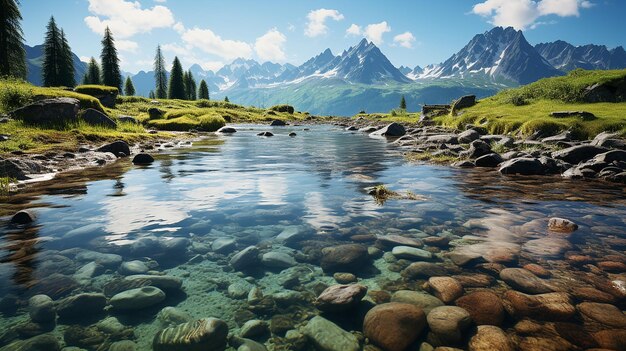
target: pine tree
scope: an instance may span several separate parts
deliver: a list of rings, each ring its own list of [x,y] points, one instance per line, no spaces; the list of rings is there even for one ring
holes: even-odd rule
[[[200,85],[199,83],[198,99],[204,99],[208,100],[210,99],[208,86],[205,80],[201,80]]]
[[[400,103],[400,109],[405,110],[406,110],[407,107],[406,102],[404,95],[402,95]]]
[[[83,79],[83,84],[87,84],[100,85],[101,83],[101,75],[99,66],[96,60],[92,57],[89,62],[87,71]]]
[[[168,96],[169,99],[185,99],[185,90],[184,75],[181,63],[177,57],[175,57],[172,68],[170,76]]]
[[[129,96],[134,96],[136,92],[130,76],[128,76],[125,82],[124,89],[124,95]]]
[[[107,26],[102,42],[101,62],[102,80],[102,84],[107,86],[116,87],[121,91],[122,83],[122,79],[120,71],[119,62],[113,36],[109,28]]]
[[[23,44],[24,39],[20,22],[22,17],[18,7],[19,2],[12,0],[0,0],[0,7],[3,11],[0,11],[0,76],[10,76],[20,78],[26,78],[27,69],[26,67],[25,50]]]
[[[61,29],[60,36],[60,44],[61,50],[59,63],[59,76],[61,85],[67,87],[74,87],[76,84],[74,66],[73,58],[73,54],[70,47],[65,35],[63,29]]]
[[[228,102],[229,104],[230,101],[228,97],[226,95],[224,101],[224,102]]]
[[[186,100],[196,100],[197,98],[197,86],[191,70],[190,70],[186,72],[185,72],[183,78],[184,76],[184,80],[185,92]]]
[[[60,33],[53,16],[51,17],[47,26],[47,30],[44,44],[44,59],[42,68],[43,80],[43,85],[49,87],[62,85],[59,69],[60,65],[62,48],[61,47]]]
[[[168,91],[167,84],[167,78],[165,65],[165,61],[162,54],[160,44],[157,48],[154,65],[155,85],[156,97],[163,99],[167,98]]]
[[[149,93],[149,97],[150,99],[154,99],[156,98],[155,93],[152,89]]]

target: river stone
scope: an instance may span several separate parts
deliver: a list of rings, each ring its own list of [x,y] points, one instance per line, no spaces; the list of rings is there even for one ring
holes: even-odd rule
[[[391,298],[391,302],[395,302],[406,303],[414,305],[422,309],[427,316],[434,307],[444,306],[444,303],[436,297],[424,292],[413,291],[409,290],[401,290],[394,292]]]
[[[580,301],[596,302],[601,303],[614,303],[617,299],[612,295],[610,294],[591,287],[581,287],[575,288],[571,292],[574,297]]]
[[[562,160],[571,164],[577,164],[588,160],[599,154],[606,152],[608,149],[601,147],[590,145],[577,145],[561,150],[552,153],[552,158],[558,159]]]
[[[80,101],[76,99],[63,97],[64,98],[54,98],[41,100],[9,112],[9,116],[12,118],[21,120],[28,124],[44,125],[49,124],[57,124],[61,122],[73,122],[77,121]]]
[[[93,251],[82,251],[76,255],[75,258],[78,261],[87,261],[94,262],[104,267],[109,268],[117,268],[122,262],[122,256],[115,254],[111,254],[101,253]]]
[[[478,167],[483,167],[490,168],[497,167],[500,163],[504,162],[502,158],[499,154],[495,153],[491,153],[484,155],[477,158],[474,162],[477,168]]]
[[[503,323],[505,316],[505,310],[501,299],[494,293],[488,290],[484,290],[482,291],[476,291],[462,297],[458,298],[455,302],[456,305],[467,310],[475,324],[480,325],[492,325],[499,326]]]
[[[544,280],[536,276],[529,271],[521,268],[505,268],[500,273],[499,278],[515,289],[525,293],[536,294],[548,293],[555,290]]]
[[[421,308],[411,304],[392,302],[378,305],[368,311],[364,319],[363,330],[364,335],[373,343],[388,351],[403,351],[411,344],[416,341],[426,324],[426,317]]]
[[[18,224],[22,225],[31,223],[35,221],[36,220],[36,216],[34,212],[27,210],[21,210],[14,214],[10,221],[11,223]]]
[[[538,256],[548,258],[558,258],[562,256],[564,252],[571,249],[572,245],[566,240],[561,238],[549,237],[537,239],[527,241],[522,247],[522,250],[527,252],[534,256]]]
[[[504,162],[500,165],[499,172],[503,174],[509,174],[532,175],[540,175],[545,174],[546,170],[543,164],[539,160],[535,158],[523,157],[514,158]]]
[[[139,153],[133,157],[132,163],[138,165],[145,165],[150,164],[154,162],[154,157],[147,153]]]
[[[432,258],[432,254],[428,251],[413,247],[407,246],[397,246],[392,249],[392,254],[396,257],[400,259],[421,260],[427,260]]]
[[[469,274],[465,274],[457,275],[452,276],[465,288],[473,288],[488,287],[495,283],[495,278],[489,275],[478,273],[473,273]]]
[[[427,278],[433,276],[445,276],[447,273],[446,269],[442,265],[434,263],[428,262],[417,262],[410,264],[407,268],[402,271],[402,276],[409,279]]]
[[[137,346],[136,345],[133,341],[129,340],[120,340],[122,341],[117,341],[112,343],[109,348],[108,351],[133,351],[137,350]],[[62,351],[66,351],[65,349]]]
[[[41,294],[33,296],[29,299],[28,304],[28,309],[30,317],[33,322],[40,323],[44,323],[54,321],[56,317],[56,311],[54,303],[52,299],[46,295]]]
[[[102,320],[96,324],[96,328],[101,331],[108,334],[120,333],[124,331],[126,328],[119,320],[118,318],[112,316],[106,318]]]
[[[515,349],[504,331],[498,327],[489,325],[480,325],[477,329],[477,333],[469,340],[469,351],[514,351]]]
[[[229,343],[231,347],[236,347],[236,351],[267,351],[265,345],[250,339],[242,338],[234,335],[229,338]]]
[[[116,156],[120,156],[122,154],[129,156],[130,154],[130,148],[128,144],[124,141],[120,140],[113,142],[102,146],[97,149],[96,150],[96,151],[101,152],[108,152],[112,153]]]
[[[572,233],[578,229],[578,225],[571,221],[570,220],[556,217],[549,219],[548,226],[548,230],[552,231],[564,233]]]
[[[535,275],[541,278],[548,278],[552,275],[551,274],[548,270],[541,266],[537,264],[531,263],[532,264],[527,264],[522,267],[524,269],[529,271]]]
[[[338,272],[333,274],[333,277],[337,283],[342,284],[347,284],[352,283],[357,281],[357,277],[354,274],[350,273]]]
[[[244,338],[252,338],[264,335],[269,333],[269,326],[267,322],[262,320],[254,319],[255,320],[250,320],[244,323],[240,330],[240,336]]]
[[[384,247],[405,246],[420,248],[423,246],[423,242],[418,239],[396,235],[386,235],[382,236],[377,236],[377,243]]]
[[[365,246],[357,244],[345,244],[332,247],[324,248],[322,251],[323,256],[321,260],[321,268],[327,273],[344,272],[355,273],[363,269],[371,264],[370,257],[367,249]]]
[[[118,270],[120,274],[125,275],[134,275],[147,273],[150,269],[144,262],[137,260],[132,260],[134,261],[123,262],[120,266]]]
[[[103,113],[99,111],[92,108],[88,108],[82,113],[80,117],[84,121],[89,125],[96,126],[103,126],[107,128],[117,128],[117,123]]]
[[[615,306],[610,304],[589,302],[584,302],[576,306],[577,307],[584,319],[594,321],[606,326],[618,328],[626,329],[626,316],[620,309]]]
[[[51,334],[42,334],[29,339],[16,341],[5,346],[0,349],[0,350],[5,351],[57,351],[61,350],[61,345],[57,337]]]
[[[189,314],[175,307],[168,306],[163,308],[157,315],[157,318],[161,324],[166,327],[174,326],[185,323],[189,322],[193,319]]]
[[[107,303],[106,297],[100,293],[83,293],[68,297],[58,302],[57,307],[58,315],[63,318],[73,318],[91,316],[102,313]]]
[[[460,343],[463,337],[463,333],[468,329],[472,322],[471,318],[468,312],[462,308],[455,306],[441,306],[433,309],[427,316],[427,321],[430,329],[437,337],[437,339],[443,342],[447,345],[452,345]]]
[[[236,270],[243,270],[248,269],[257,265],[259,261],[259,249],[254,246],[250,246],[239,252],[232,257],[230,261],[230,265]]]
[[[432,277],[428,279],[428,283],[434,294],[438,298],[442,301],[447,304],[455,300],[463,295],[464,291],[463,287],[456,279],[449,277]]]
[[[222,351],[226,348],[228,332],[228,326],[224,321],[214,318],[205,318],[181,324],[177,326],[164,329],[158,332],[153,339],[153,351],[171,351],[175,350],[182,351],[205,351],[209,350]]]
[[[349,285],[334,285],[327,288],[319,295],[315,301],[315,304],[320,310],[333,312],[346,310],[356,306],[366,294],[368,289],[366,286],[355,284]]]
[[[406,134],[406,130],[403,126],[399,124],[394,122],[370,134],[373,135],[391,137],[400,137]]]
[[[568,293],[558,292],[534,295],[529,295],[509,289],[504,295],[505,307],[508,313],[519,319],[524,317],[528,317],[539,320],[569,320],[576,313],[576,309],[571,303]]]
[[[227,126],[224,126],[217,130],[216,133],[229,134],[235,133],[237,132],[235,128]]]
[[[154,275],[141,274],[137,275],[131,275],[124,278],[125,280],[132,281],[150,281],[150,285],[158,288],[164,290],[177,290],[181,289],[182,285],[182,280],[178,277],[163,275]]]
[[[264,265],[271,268],[282,268],[282,269],[291,267],[296,265],[297,263],[293,257],[287,253],[271,251],[262,255],[262,259],[261,260]]]
[[[211,245],[211,249],[215,252],[223,254],[227,254],[233,251],[236,247],[236,243],[235,239],[231,238],[217,238]]]
[[[342,329],[332,322],[320,316],[314,316],[302,330],[302,333],[308,337],[318,351],[359,351],[360,349],[358,340],[354,335]]]
[[[129,290],[117,294],[111,298],[110,303],[115,310],[134,310],[141,309],[158,304],[164,300],[166,296],[164,292],[158,288],[153,286],[147,286]]]
[[[603,349],[610,350],[626,350],[626,330],[622,329],[611,329],[609,330],[604,330],[594,333],[593,336],[596,341]]]

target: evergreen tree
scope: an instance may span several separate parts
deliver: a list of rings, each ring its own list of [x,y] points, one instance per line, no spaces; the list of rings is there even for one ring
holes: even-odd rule
[[[12,0],[0,0],[0,7],[3,11],[0,11],[0,76],[11,76],[19,78],[26,78],[27,69],[26,67],[25,50],[23,44],[24,39],[20,22],[22,17],[18,7],[19,2]]]
[[[109,28],[107,26],[102,42],[101,62],[102,80],[102,84],[107,86],[116,87],[121,91],[122,83],[122,79],[120,71],[119,62],[113,36]]]
[[[157,48],[154,65],[155,83],[156,98],[160,98],[163,99],[167,98],[168,91],[167,84],[167,78],[165,65],[165,61],[162,54],[160,44]]]
[[[101,75],[99,66],[96,60],[92,57],[89,62],[87,71],[83,79],[83,84],[88,84],[99,85],[101,84],[100,75]]]
[[[404,95],[402,95],[400,103],[400,109],[405,110],[406,110],[407,107],[406,102]]]
[[[136,92],[130,76],[128,76],[125,82],[124,89],[124,95],[129,96],[134,96]]]
[[[61,84],[60,85],[67,87],[74,87],[76,84],[74,66],[73,58],[73,54],[65,36],[63,29],[61,29],[60,36],[60,44],[61,50],[59,63],[59,76]]]
[[[169,99],[186,99],[185,92],[184,74],[181,63],[177,57],[175,57],[170,75],[169,87],[168,96]]]
[[[47,30],[44,44],[44,59],[42,68],[43,80],[43,85],[49,87],[62,85],[59,69],[62,58],[62,50],[59,30],[53,17],[51,17],[47,26]]]
[[[149,93],[149,97],[150,99],[154,99],[156,98],[155,93],[152,89]]]
[[[191,70],[190,70],[184,73],[184,80],[185,90],[186,100],[196,100],[197,98],[197,86]]]
[[[201,80],[200,85],[199,83],[198,99],[204,99],[208,100],[210,99],[208,86],[205,80]]]
[[[224,102],[228,102],[229,104],[230,101],[228,97],[226,95],[224,101]]]

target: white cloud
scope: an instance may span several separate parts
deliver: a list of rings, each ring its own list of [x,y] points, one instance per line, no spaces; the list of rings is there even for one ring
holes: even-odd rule
[[[252,54],[252,46],[246,42],[224,39],[209,29],[192,28],[185,31],[182,35],[182,39],[187,46],[198,49],[206,53],[216,55],[227,60],[234,59],[239,57],[246,58],[250,58]]]
[[[285,35],[280,32],[275,28],[271,29],[261,37],[257,38],[254,47],[255,51],[259,58],[264,61],[279,61],[277,62],[285,61],[286,57],[284,50],[284,44],[286,41]]]
[[[393,39],[394,43],[398,44],[400,46],[407,48],[412,48],[413,44],[416,40],[414,36],[411,32],[408,31],[401,34],[396,35]]]
[[[165,0],[154,0],[155,2],[160,3],[164,3],[167,1]]]
[[[346,35],[360,36],[362,34],[362,30],[360,26],[356,24],[352,24],[346,31]]]
[[[306,25],[305,31],[305,35],[309,37],[315,37],[321,35],[326,34],[328,28],[325,23],[327,19],[331,19],[337,21],[344,19],[344,15],[336,10],[330,9],[321,9],[313,10],[308,13],[307,17],[308,21]]]
[[[128,40],[116,40],[115,45],[117,49],[121,51],[131,52],[135,53],[138,47],[138,43],[134,41]]]
[[[288,23],[288,25],[287,30],[291,32],[294,32],[296,28],[295,25],[294,25],[290,23]]]
[[[206,60],[206,57],[197,57],[198,50],[195,50],[193,46],[189,45],[182,45],[175,43],[169,43],[161,46],[162,50],[166,53],[172,54],[171,58],[167,58],[167,65],[170,65],[173,60],[173,56],[177,56],[181,62],[184,68],[189,67],[194,64],[199,64],[203,69],[215,71],[224,66],[224,61],[216,61]]]
[[[199,65],[205,70],[210,70],[214,72],[215,72],[220,69],[225,65],[224,62],[220,61],[206,61],[204,62],[200,62]]]
[[[140,3],[121,0],[88,0],[89,4],[88,11],[94,15],[83,18],[89,29],[101,35],[108,26],[116,37],[121,38],[128,38],[138,33],[146,33],[156,28],[171,27],[174,23],[174,17],[171,11],[165,6],[157,5],[150,9],[142,9]]]
[[[384,21],[376,24],[371,24],[366,27],[363,33],[368,40],[373,42],[375,45],[379,45],[383,43],[383,34],[391,31],[391,27],[386,23],[388,22]]]
[[[591,1],[585,0],[487,0],[474,6],[472,12],[481,16],[489,18],[489,22],[497,26],[511,26],[517,29],[523,30],[529,28],[534,28],[538,25],[537,20],[541,17],[551,15],[562,17],[580,16],[580,8],[587,9],[594,5]]]
[[[182,22],[178,22],[174,24],[173,28],[177,33],[182,35],[185,31],[185,28]]]
[[[91,59],[91,57],[87,56],[81,56],[79,57],[80,61],[87,63],[89,63]]]

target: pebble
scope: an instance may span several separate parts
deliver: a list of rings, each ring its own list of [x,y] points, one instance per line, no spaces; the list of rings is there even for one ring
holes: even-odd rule
[[[333,278],[340,284],[347,284],[352,283],[357,281],[357,276],[351,273],[344,273],[338,272],[333,274]]]
[[[363,334],[373,343],[388,351],[404,351],[411,344],[416,341],[426,324],[426,317],[422,309],[416,306],[411,304],[391,302],[375,306],[365,316],[363,327]]]
[[[146,287],[128,290],[117,294],[110,299],[110,303],[115,310],[138,310],[158,304],[164,300],[166,296],[164,292],[158,288],[153,286],[144,286]]]
[[[359,351],[360,349],[359,343],[356,337],[352,334],[344,330],[332,322],[320,316],[316,316],[311,319],[301,331],[305,335],[310,339],[315,347],[319,351]]]
[[[463,295],[464,291],[463,287],[458,281],[453,278],[449,277],[432,277],[428,279],[428,283],[434,294],[438,298],[442,301],[447,304],[455,300]]]
[[[334,285],[327,288],[319,295],[315,301],[315,305],[322,311],[336,312],[346,310],[356,306],[366,294],[368,289],[366,286],[355,284],[349,285]]]
[[[397,246],[392,249],[392,254],[396,257],[400,259],[419,260],[427,260],[432,258],[432,253],[428,251],[413,247],[407,246]]]

